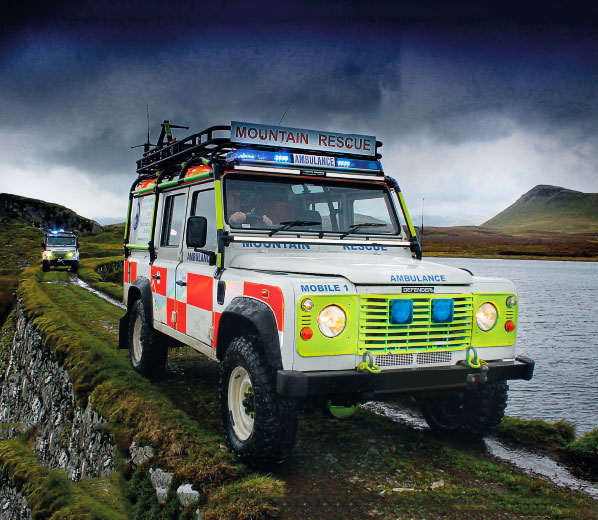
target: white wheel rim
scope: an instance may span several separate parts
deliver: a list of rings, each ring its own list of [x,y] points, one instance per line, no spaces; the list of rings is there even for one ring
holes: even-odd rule
[[[133,345],[133,355],[136,362],[140,362],[142,355],[141,334],[142,324],[141,317],[137,316],[134,324],[133,333],[133,337],[132,341]]]
[[[253,413],[244,401],[248,399],[252,399],[251,395],[253,390],[251,380],[247,371],[243,367],[237,366],[231,373],[228,388],[228,407],[232,422],[234,433],[240,440],[244,441],[248,439],[252,433],[254,420]]]

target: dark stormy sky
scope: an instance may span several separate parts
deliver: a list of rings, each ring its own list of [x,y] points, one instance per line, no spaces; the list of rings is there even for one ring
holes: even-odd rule
[[[284,2],[215,0],[37,2],[25,0],[3,9],[0,28],[0,191],[57,202],[103,222],[124,220],[128,188],[135,176],[135,162],[146,134],[146,104],[149,108],[153,140],[163,119],[190,126],[192,131],[236,120],[277,125],[286,109],[284,126],[376,135],[384,144],[382,149],[385,171],[399,180],[415,221],[420,219],[423,197],[429,225],[479,224],[499,212],[536,184],[552,184],[587,192],[598,192],[598,8],[582,2],[386,2],[366,0]]]

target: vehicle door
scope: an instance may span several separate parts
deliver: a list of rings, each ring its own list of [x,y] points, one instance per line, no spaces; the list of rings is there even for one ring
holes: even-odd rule
[[[156,257],[151,268],[151,286],[153,295],[154,311],[154,319],[171,327],[175,328],[177,323],[176,290],[176,269],[182,257],[184,222],[187,203],[188,189],[177,189],[179,190],[164,193],[159,209],[160,225],[155,238],[156,250]]]
[[[204,252],[200,252],[191,247],[184,240],[182,262],[177,266],[176,281],[176,295],[179,312],[178,317],[177,330],[186,334],[204,343],[211,345],[213,320],[213,309],[215,290],[215,283],[214,276],[216,269],[215,265],[210,265],[209,255]],[[207,233],[205,246],[201,250],[215,252],[217,244],[215,196],[213,185],[209,187],[200,186],[191,189],[189,197],[189,208],[188,217],[198,216],[207,218]]]

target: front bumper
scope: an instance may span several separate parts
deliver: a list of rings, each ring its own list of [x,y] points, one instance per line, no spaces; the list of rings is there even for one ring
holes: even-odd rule
[[[284,396],[297,398],[306,397],[349,397],[362,400],[382,399],[403,393],[411,393],[470,387],[491,380],[508,380],[519,379],[530,380],[533,376],[535,361],[524,356],[519,356],[513,361],[489,361],[486,367],[475,369],[463,363],[451,366],[392,370],[383,371],[379,373],[361,372],[354,370],[308,372],[277,370],[277,391]]]
[[[63,266],[70,266],[78,263],[78,260],[74,259],[58,258],[53,258],[51,259],[44,259],[44,261],[48,262],[52,267]]]

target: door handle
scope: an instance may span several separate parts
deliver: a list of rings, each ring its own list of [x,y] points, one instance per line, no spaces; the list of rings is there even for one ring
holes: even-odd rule
[[[182,280],[177,280],[175,283],[180,286],[186,286],[187,284],[187,282]]]
[[[159,272],[156,274],[151,276],[151,278],[156,280],[159,281],[160,279],[160,274]]]

